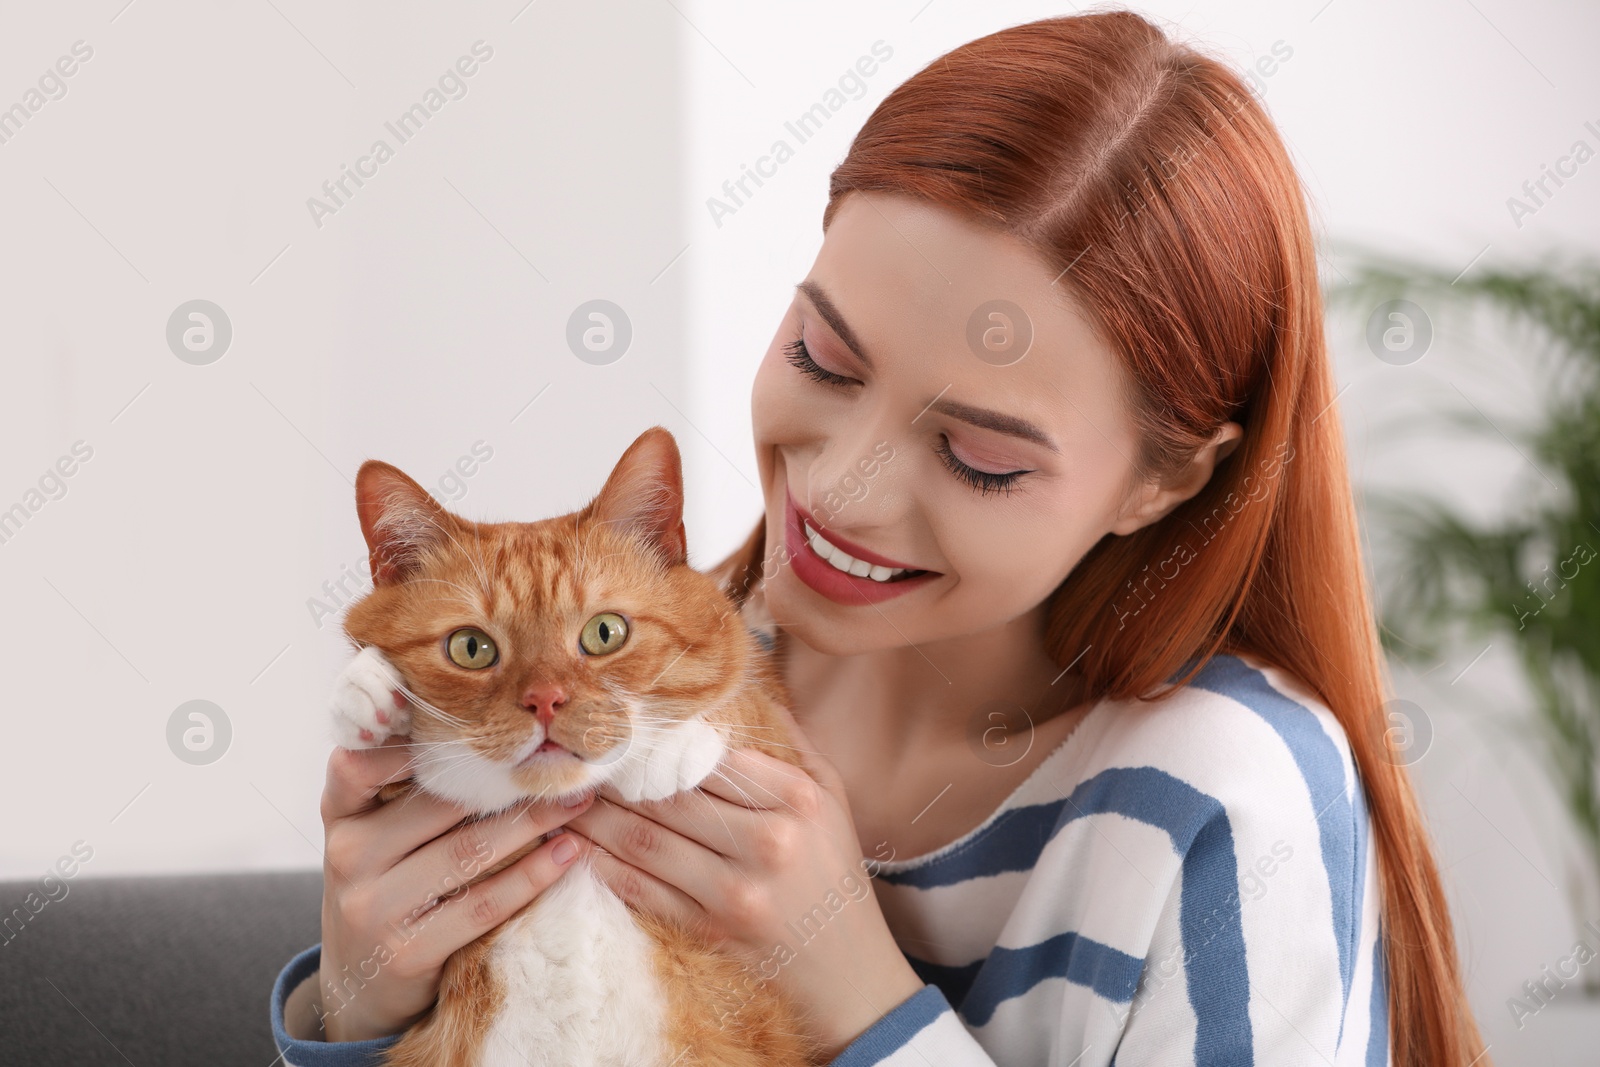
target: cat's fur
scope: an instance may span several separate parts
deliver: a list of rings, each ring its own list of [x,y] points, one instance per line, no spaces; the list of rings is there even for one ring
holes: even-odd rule
[[[339,680],[334,699],[335,737],[347,747],[372,747],[392,734],[409,734],[416,747],[413,778],[379,795],[393,803],[416,787],[488,814],[526,797],[567,798],[611,782],[629,800],[658,799],[702,783],[729,746],[747,746],[801,767],[775,708],[787,699],[777,669],[718,582],[685,561],[680,455],[670,432],[655,426],[630,445],[597,498],[578,512],[538,522],[474,523],[453,515],[395,466],[369,459],[357,476],[357,511],[369,548],[375,589],[348,610],[343,629],[361,651]],[[386,1054],[389,1067],[574,1067],[785,1067],[816,1062],[817,1051],[798,1013],[753,971],[712,947],[701,935],[634,910],[599,881],[585,855],[527,908],[447,960],[438,1001]],[[447,636],[464,625],[481,629],[497,644],[499,660],[485,669],[459,667],[447,653]],[[611,611],[629,621],[629,636],[617,651],[597,656],[582,652],[578,638],[586,620]],[[517,767],[547,736],[571,752]],[[549,704],[553,687],[565,695],[546,728],[526,704]],[[487,877],[539,845],[536,841],[512,855],[493,857],[475,877]],[[405,710],[394,705],[396,689],[411,697]]]

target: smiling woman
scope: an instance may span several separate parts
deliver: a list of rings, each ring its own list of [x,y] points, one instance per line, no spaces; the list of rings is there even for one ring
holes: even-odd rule
[[[883,1012],[838,1063],[1255,1063],[1488,1064],[1464,997],[1445,898],[1403,762],[1389,751],[1380,715],[1387,689],[1365,582],[1323,328],[1315,249],[1302,188],[1276,129],[1236,72],[1126,11],[1030,22],[978,39],[930,63],[882,101],[832,175],[821,250],[778,328],[756,377],[751,409],[766,512],[747,542],[718,568],[749,617],[772,629],[801,726],[843,779],[861,842],[891,841],[898,855],[876,886],[885,918],[925,988]],[[818,519],[817,497],[879,440],[891,443],[896,459],[846,513]],[[968,340],[993,305],[1017,309],[1006,324],[1032,336],[1023,357],[1001,364]],[[1238,892],[1240,871],[1279,840],[1301,857],[1260,897]],[[989,760],[997,736],[1022,756]],[[810,1003],[830,1004],[820,976]]]

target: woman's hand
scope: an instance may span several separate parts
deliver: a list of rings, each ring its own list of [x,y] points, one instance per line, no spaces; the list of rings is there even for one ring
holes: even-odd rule
[[[591,853],[595,871],[618,896],[646,912],[700,930],[746,963],[747,989],[769,981],[812,1018],[830,1060],[873,1023],[924,986],[896,944],[871,888],[872,860],[864,861],[842,781],[833,766],[816,754],[791,717],[784,713],[809,773],[751,749],[732,749],[701,786],[657,802],[625,802],[610,785],[599,788],[599,802],[568,823],[568,828],[600,846]],[[723,1013],[738,1011],[740,990]]]
[[[358,750],[335,748],[329,759],[321,809],[325,835],[320,981],[323,1034],[327,1041],[353,1041],[396,1034],[420,1017],[436,1000],[446,958],[522,909],[565,872],[587,844],[578,834],[562,833],[487,879],[469,885],[483,871],[585,809],[583,804],[569,809],[550,802],[525,802],[491,817],[461,825],[470,814],[461,807],[418,792],[384,805],[375,798],[380,786],[410,776],[410,738],[393,736],[380,747]],[[580,848],[562,863],[553,854],[566,841]]]

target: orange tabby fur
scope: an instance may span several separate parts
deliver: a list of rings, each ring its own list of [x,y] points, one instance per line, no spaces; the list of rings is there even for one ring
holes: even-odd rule
[[[355,644],[377,647],[398,669],[413,700],[412,742],[424,746],[458,739],[464,730],[430,709],[441,709],[464,723],[475,753],[508,766],[537,729],[522,694],[556,685],[567,698],[548,726],[548,736],[580,757],[511,772],[522,794],[555,799],[597,785],[593,761],[613,757],[618,745],[649,736],[650,725],[636,727],[618,693],[639,699],[655,721],[696,717],[726,726],[730,744],[751,747],[797,767],[803,766],[775,709],[788,701],[778,671],[715,579],[688,566],[683,543],[679,457],[670,433],[656,426],[632,444],[595,500],[577,512],[537,522],[474,523],[452,515],[398,469],[375,460],[363,464],[357,479],[358,510],[371,553],[375,589],[349,609],[343,628]],[[662,1067],[786,1067],[817,1062],[818,1049],[799,1014],[770,986],[697,933],[629,908],[655,946],[653,963],[667,1005]],[[497,1012],[539,1012],[540,1004],[510,1005],[487,961],[502,932],[540,907],[542,899],[448,959],[435,1009],[409,1029],[385,1056],[389,1067],[474,1067]],[[600,611],[616,611],[629,621],[629,636],[620,650],[600,657],[581,654],[576,639],[585,621]],[[445,636],[466,625],[489,633],[501,657],[489,669],[465,670],[444,653]],[[495,858],[474,880],[493,874],[540,845],[537,840],[513,854]],[[386,787],[379,797],[389,803],[422,786],[414,779]],[[586,876],[581,861],[561,877]]]

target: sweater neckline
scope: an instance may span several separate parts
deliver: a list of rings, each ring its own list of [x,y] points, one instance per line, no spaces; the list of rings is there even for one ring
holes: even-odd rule
[[[916,856],[884,862],[871,857],[863,857],[864,862],[876,863],[876,872],[894,874],[915,869],[944,858],[976,843],[1004,817],[1018,806],[1018,799],[1048,770],[1065,761],[1077,742],[1088,732],[1092,720],[1113,712],[1107,710],[1113,702],[1109,696],[1098,698],[1074,728],[1030,774],[1010,792],[1002,803],[980,824],[958,838],[939,848]],[[1234,652],[1218,652],[1211,659],[1227,656],[1238,659],[1257,670],[1264,664],[1255,657]],[[1183,674],[1194,660],[1185,662],[1168,680],[1169,685]]]
[[[874,864],[878,873],[899,873],[921,867],[967,847],[986,835],[991,828],[1010,811],[1018,806],[1018,801],[1038,779],[1062,762],[1083,734],[1091,719],[1100,714],[1108,701],[1103,697],[1093,704],[1076,725],[1028,775],[1010,791],[1003,801],[978,825],[954,840],[933,850],[909,858],[881,861],[873,857],[863,857],[863,862]]]

